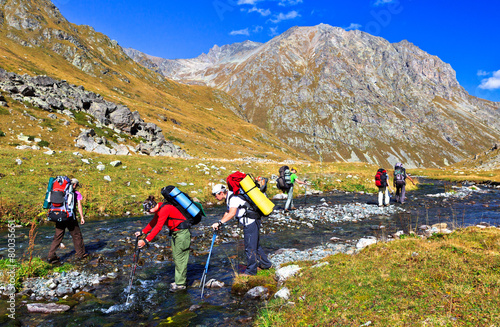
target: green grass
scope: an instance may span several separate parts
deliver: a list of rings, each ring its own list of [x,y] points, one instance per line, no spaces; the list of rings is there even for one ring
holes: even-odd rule
[[[12,264],[9,259],[0,259],[0,282],[8,283],[8,276],[7,272],[13,268],[10,266],[14,266],[16,271],[15,276],[15,281],[14,285],[18,292],[22,287],[22,283],[26,278],[33,277],[44,277],[51,273],[58,272],[68,271],[74,268],[71,264],[67,263],[61,266],[55,267],[38,257],[33,257],[31,263],[25,259],[20,261],[15,260]]]
[[[287,281],[286,285],[291,291],[290,305],[278,300],[272,300],[260,312],[256,320],[256,326],[359,326],[370,321],[372,326],[497,326],[500,322],[500,230],[494,229],[466,228],[451,234],[426,240],[412,238],[374,245],[353,256],[341,254],[327,258],[329,265],[313,269],[303,263],[299,263],[303,268],[298,276]]]

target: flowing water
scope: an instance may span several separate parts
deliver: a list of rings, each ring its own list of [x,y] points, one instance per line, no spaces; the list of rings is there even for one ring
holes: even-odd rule
[[[152,216],[120,218],[88,222],[81,227],[90,258],[82,264],[76,264],[78,269],[101,274],[116,272],[117,278],[107,280],[96,286],[91,293],[93,297],[76,305],[67,313],[48,315],[28,313],[25,303],[36,302],[30,299],[17,299],[16,317],[25,325],[34,326],[134,326],[138,324],[153,326],[164,324],[171,326],[248,326],[263,302],[251,301],[232,294],[230,286],[235,272],[244,263],[243,242],[241,238],[223,238],[218,240],[212,253],[207,279],[214,278],[225,283],[225,287],[218,289],[205,289],[204,299],[200,298],[201,288],[190,286],[185,292],[169,293],[169,284],[173,282],[174,272],[167,233],[163,230],[149,248],[142,251],[135,277],[130,304],[126,305],[127,293],[132,262],[134,232],[143,228]],[[389,234],[401,230],[415,229],[417,225],[445,222],[455,227],[473,225],[483,221],[496,226],[500,226],[500,189],[479,186],[481,192],[473,192],[463,198],[457,197],[432,197],[426,196],[444,192],[447,184],[437,181],[425,181],[421,178],[421,188],[409,193],[407,202],[402,206],[406,211],[390,215],[374,216],[364,220],[331,224],[318,223],[312,228],[292,226],[282,226],[267,229],[265,220],[261,243],[269,254],[281,248],[296,248],[301,250],[323,244],[333,237],[337,237],[344,241],[354,241],[364,236],[383,236],[374,226],[385,225],[384,233]],[[212,233],[207,226],[219,219],[224,211],[223,206],[207,209],[207,218],[192,230],[192,251],[188,267],[188,281],[190,285],[202,276],[212,237]],[[337,204],[360,203],[367,207],[376,205],[376,195],[339,192],[315,196],[299,197],[295,200],[295,207],[319,205],[325,202],[331,205]],[[47,224],[39,228],[33,255],[45,258],[54,233],[53,225]],[[16,230],[16,255],[21,258],[25,253],[28,243],[28,229],[21,228]],[[74,257],[73,245],[68,232],[63,242],[67,247],[58,251],[58,255],[65,261],[71,262]],[[7,248],[6,232],[1,232],[0,253],[5,257]],[[275,201],[278,209],[283,206],[283,201]],[[188,310],[194,305],[193,311]]]

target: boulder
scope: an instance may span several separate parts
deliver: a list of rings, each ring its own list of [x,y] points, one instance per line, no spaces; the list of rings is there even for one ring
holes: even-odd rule
[[[22,85],[18,87],[19,93],[27,97],[31,97],[35,96],[35,91],[34,87],[27,85]]]
[[[256,286],[248,291],[244,296],[245,298],[254,299],[259,299],[264,300],[268,298],[269,296],[269,289],[263,286]]]
[[[88,111],[97,121],[104,125],[108,124],[109,123],[109,119],[107,117],[108,113],[108,109],[106,104],[103,102],[91,102],[90,107]]]
[[[274,298],[278,298],[286,300],[288,300],[290,296],[290,292],[288,288],[286,287],[284,287],[279,290],[279,291],[275,293]]]
[[[293,276],[299,271],[302,269],[297,265],[290,265],[285,267],[284,267],[277,270],[275,275],[275,279],[277,280],[279,284],[283,283],[284,281]]]
[[[54,86],[57,82],[56,80],[50,77],[44,75],[41,75],[37,76],[31,77],[31,82],[37,86],[50,87]]]
[[[130,110],[126,107],[120,107],[111,113],[109,117],[112,124],[120,130],[130,134],[134,125],[135,125],[135,121],[133,116]]]
[[[361,249],[370,245],[373,244],[377,243],[377,241],[375,237],[365,237],[367,238],[362,238],[357,242],[356,247],[357,249]]]

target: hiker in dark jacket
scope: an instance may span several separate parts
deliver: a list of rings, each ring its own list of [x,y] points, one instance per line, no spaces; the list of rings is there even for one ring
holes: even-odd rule
[[[187,269],[191,240],[191,236],[189,228],[189,224],[183,214],[173,205],[163,202],[146,205],[143,207],[147,208],[151,207],[149,213],[154,213],[154,217],[144,229],[135,233],[137,237],[146,234],[145,240],[138,240],[138,247],[141,248],[150,243],[166,224],[170,232],[172,253],[175,266],[175,282],[170,284],[170,291],[173,292],[186,289],[187,277]],[[155,199],[150,196],[145,203]]]
[[[88,256],[86,252],[80,228],[77,219],[76,214],[74,210],[68,220],[55,222],[55,234],[51,244],[47,259],[49,263],[56,263],[60,260],[56,253],[64,237],[65,231],[67,228],[71,234],[76,254],[77,261]],[[80,185],[78,179],[74,178],[71,181],[74,195],[73,197],[76,203],[80,217],[80,223],[85,225],[85,221],[83,213],[82,202],[83,196],[77,189]]]
[[[298,170],[294,167],[290,168],[291,173],[290,177],[292,185],[288,191],[287,196],[287,200],[286,202],[284,211],[287,212],[290,210],[296,210],[296,209],[293,204],[293,190],[295,182],[302,185],[306,184],[306,182],[299,180],[296,174]]]
[[[236,217],[243,226],[245,251],[247,266],[244,275],[256,275],[258,266],[262,269],[269,269],[272,265],[263,249],[259,244],[260,238],[259,234],[261,225],[261,218],[259,214],[253,211],[247,209],[246,203],[247,202],[240,197],[236,196],[223,185],[221,184],[213,185],[212,193],[218,201],[226,200],[228,210],[225,213],[219,222],[213,224],[212,229],[217,230],[230,220]]]
[[[396,189],[395,195],[396,201],[397,202],[401,202],[399,203],[404,204],[405,200],[405,192],[406,178],[408,178],[415,186],[415,184],[412,178],[407,174],[405,169],[401,163],[396,163],[394,170],[394,175],[393,184]]]
[[[266,195],[267,197],[267,193],[268,178],[262,177],[263,176],[258,176],[256,179],[256,181],[259,187],[260,191]]]

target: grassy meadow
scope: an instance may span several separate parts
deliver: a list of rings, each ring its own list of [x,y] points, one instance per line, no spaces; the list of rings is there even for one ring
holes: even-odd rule
[[[273,162],[259,162],[240,160],[202,159],[186,159],[162,157],[134,156],[105,156],[81,151],[81,157],[69,151],[63,151],[48,155],[39,150],[0,149],[0,211],[3,224],[8,220],[14,220],[18,223],[27,224],[35,218],[44,216],[46,211],[42,207],[48,180],[51,176],[66,175],[79,179],[82,186],[80,190],[84,198],[83,204],[86,217],[91,219],[96,217],[132,215],[142,214],[142,202],[149,194],[161,198],[160,189],[167,185],[174,185],[209,206],[214,200],[211,194],[211,186],[215,183],[225,183],[226,176],[237,170],[257,176],[272,177],[283,163]],[[303,162],[292,165],[297,167],[299,179],[306,179],[310,184],[307,189],[326,191],[337,189],[354,192],[358,191],[376,192],[373,179],[377,167],[362,163],[330,163],[324,164]],[[279,192],[272,180],[268,192],[271,197]],[[114,168],[109,162],[120,160],[123,164]],[[295,194],[304,194],[304,187],[299,187]],[[106,167],[104,171],[100,171],[96,168],[100,163]],[[112,181],[105,181],[104,176],[108,176]],[[81,160],[87,158],[89,165]],[[22,160],[20,166],[15,160]],[[410,182],[409,189],[414,187]]]
[[[312,268],[312,262],[298,262],[302,268],[296,276],[284,282],[291,294],[289,301],[274,298],[259,312],[255,325],[260,326],[483,326],[498,326],[500,320],[500,230],[495,228],[483,229],[468,227],[448,235],[438,234],[428,239],[408,238],[373,245],[354,255],[339,254],[323,259],[328,265]],[[270,273],[257,277],[260,285],[268,285],[271,292],[279,288]],[[238,284],[252,283],[247,279],[239,277]]]
[[[42,207],[48,180],[51,176],[66,175],[79,179],[82,186],[80,191],[84,197],[83,203],[85,215],[88,219],[142,214],[142,201],[149,195],[154,195],[161,199],[160,189],[167,185],[174,185],[207,205],[215,204],[211,192],[211,186],[215,183],[225,183],[226,176],[237,170],[257,176],[261,175],[270,178],[278,173],[278,169],[283,163],[272,161],[261,161],[210,159],[189,159],[141,156],[107,156],[81,151],[79,156],[70,151],[59,151],[52,155],[47,155],[41,150],[21,150],[0,148],[0,219],[3,225],[9,219],[21,224],[27,224],[34,219],[44,217],[46,211]],[[325,192],[335,190],[372,193],[377,191],[373,181],[377,166],[363,163],[336,163],[296,162],[293,166],[297,167],[299,180],[307,179],[310,184],[307,188]],[[457,170],[429,170],[408,170],[413,175],[422,175],[438,179],[449,179],[455,181],[471,180],[482,181],[491,180],[500,181],[500,172],[460,171],[464,174],[453,173]],[[279,192],[272,180],[268,192],[271,197]],[[303,195],[305,191],[304,187],[300,187],[296,190],[295,195]],[[109,165],[114,160],[120,160],[122,164],[116,167]],[[107,168],[100,172],[96,167],[101,163]],[[406,187],[410,191],[418,186],[414,186],[409,182]],[[105,175],[110,177],[111,181],[104,180]],[[21,164],[16,163],[16,159],[21,160]],[[82,159],[87,159],[89,163],[85,163]],[[390,176],[394,171],[388,170]]]

